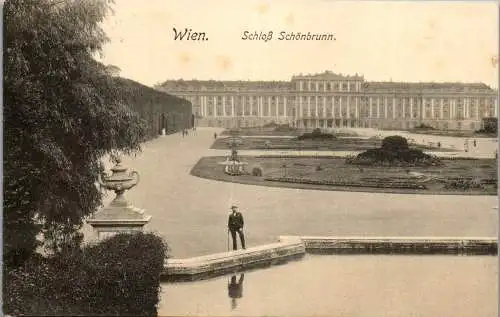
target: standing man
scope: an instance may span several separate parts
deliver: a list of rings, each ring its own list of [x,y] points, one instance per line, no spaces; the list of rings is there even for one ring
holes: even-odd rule
[[[230,232],[232,237],[233,245],[233,250],[237,250],[236,232],[239,235],[242,249],[246,249],[245,244],[245,240],[243,231],[244,221],[242,214],[236,210],[239,208],[235,205],[234,205],[230,207],[232,211],[229,216],[228,223],[228,229]]]

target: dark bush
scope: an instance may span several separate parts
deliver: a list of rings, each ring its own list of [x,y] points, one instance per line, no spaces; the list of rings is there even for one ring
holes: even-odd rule
[[[497,134],[498,130],[498,118],[492,117],[487,117],[482,119],[482,124],[481,122],[482,128],[476,131],[476,133],[482,133],[493,134]]]
[[[383,139],[382,142],[381,148],[387,151],[399,151],[406,150],[409,148],[408,143],[406,138],[399,136],[395,135],[397,136],[390,136]]]
[[[418,149],[410,149],[399,151],[388,151],[380,148],[378,149],[371,149],[359,154],[355,159],[346,160],[347,163],[362,165],[386,165],[403,166],[416,165],[414,166],[422,165],[427,166],[440,164],[440,160],[436,157],[426,154]]]
[[[415,129],[430,130],[435,130],[435,128],[431,126],[424,123],[421,123],[421,124],[415,127]]]
[[[317,128],[313,130],[311,134],[314,137],[321,136],[322,134],[321,129]]]
[[[252,170],[252,176],[254,176],[261,177],[263,173],[262,174],[262,169],[258,167],[254,167]]]
[[[156,316],[160,287],[160,275],[163,269],[167,251],[166,245],[160,237],[139,232],[132,234],[120,234],[105,240],[98,244],[84,247],[71,253],[62,254],[52,258],[43,258],[31,261],[16,270],[4,271],[4,312],[13,315],[43,315],[130,316]]]
[[[405,138],[398,136],[392,136],[384,138],[381,148],[370,149],[363,152],[354,158],[347,158],[345,162],[349,164],[364,165],[403,166],[433,166],[442,164],[440,159],[434,156],[429,155],[418,149],[413,149],[409,148],[407,141]]]

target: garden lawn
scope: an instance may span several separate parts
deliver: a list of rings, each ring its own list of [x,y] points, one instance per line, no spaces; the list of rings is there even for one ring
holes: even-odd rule
[[[297,136],[301,135],[306,132],[310,132],[314,129],[292,129],[294,128],[286,129],[277,129],[270,127],[244,127],[237,130],[225,130],[219,135],[226,136],[232,135],[245,136]],[[348,131],[337,131],[333,133],[338,136],[357,136],[356,132]]]
[[[261,149],[284,150],[290,150],[345,151],[362,151],[374,148],[380,148],[382,141],[378,139],[341,138],[339,138],[328,140],[298,140],[294,138],[276,138],[256,137],[254,138],[242,138],[243,143],[238,146],[238,150],[252,150]],[[229,144],[230,140],[226,138],[216,139],[210,148],[215,149],[228,149],[230,148]],[[430,150],[448,152],[452,152],[456,150],[418,145],[411,145],[411,148],[415,148],[423,150]]]
[[[243,156],[242,161],[248,163],[246,170],[251,173],[254,167],[262,168],[263,176],[259,177],[250,175],[230,176],[223,172],[223,167],[217,163],[224,161],[225,157],[203,157],[192,169],[191,174],[204,178],[233,182],[267,186],[302,188],[311,189],[359,191],[414,193],[431,194],[471,194],[496,195],[497,191],[493,184],[486,185],[484,189],[464,190],[444,189],[444,182],[436,181],[425,182],[427,189],[406,189],[341,186],[290,183],[264,180],[268,178],[285,178],[304,179],[316,181],[332,181],[363,182],[367,179],[389,179],[406,178],[411,179],[414,172],[441,179],[448,180],[458,178],[476,178],[496,181],[497,177],[496,161],[492,159],[480,159],[468,160],[464,159],[448,160],[443,160],[445,166],[415,167],[372,167],[351,165],[345,163],[345,158],[315,158],[311,157],[301,158],[271,158]]]

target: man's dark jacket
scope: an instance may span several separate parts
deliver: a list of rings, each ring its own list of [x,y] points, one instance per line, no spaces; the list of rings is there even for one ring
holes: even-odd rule
[[[228,228],[232,231],[237,231],[242,228],[243,228],[244,222],[242,214],[239,212],[235,212],[237,213],[232,213],[229,215],[228,224]]]

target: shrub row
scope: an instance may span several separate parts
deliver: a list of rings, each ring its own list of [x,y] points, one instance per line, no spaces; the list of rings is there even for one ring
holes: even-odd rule
[[[381,182],[377,183],[371,182],[361,182],[345,181],[315,180],[298,178],[284,177],[270,177],[264,179],[267,181],[272,181],[303,184],[318,185],[342,186],[355,187],[385,188],[411,189],[424,189],[428,188],[425,185],[408,182],[404,183],[389,183]]]
[[[447,181],[452,182],[471,182],[478,183],[486,185],[490,185],[497,184],[497,179],[483,179],[479,178],[479,179],[469,176],[465,176],[463,177],[451,177],[447,178]]]
[[[262,158],[275,158],[286,159],[303,158],[307,158],[322,159],[329,158],[333,159],[340,158],[345,158],[342,156],[337,156],[327,155],[323,156],[315,155],[281,155],[278,154],[274,155],[259,155],[255,157]]]
[[[453,181],[447,182],[444,186],[445,189],[466,190],[473,189],[484,189],[484,185],[479,182],[472,181],[466,180],[459,180],[457,181]]]
[[[383,183],[402,184],[410,183],[414,184],[416,178],[396,178],[398,177],[390,178],[375,178],[365,177],[367,178],[363,178],[359,179],[363,182],[372,183]]]
[[[392,176],[390,177],[363,177],[359,179],[365,181],[366,181],[389,180],[404,180],[415,179],[418,177],[414,176],[407,176],[409,177],[401,176]]]
[[[346,164],[362,166],[373,167],[423,167],[440,166],[443,164],[441,163],[429,161],[421,161],[419,160],[406,162],[397,160],[395,161],[386,160],[382,160],[382,161],[364,158],[356,158],[354,159],[346,159]]]
[[[95,245],[91,245],[68,253],[47,258],[38,258],[27,263],[22,267],[4,272],[5,281],[4,294],[4,312],[11,315],[36,315],[51,316],[55,315],[118,316],[156,316],[160,287],[160,275],[163,269],[166,256],[167,248],[162,239],[152,234],[135,233],[133,234],[120,234],[105,240]]]
[[[441,160],[448,160],[452,161],[461,160],[479,160],[479,158],[471,157],[440,157]]]
[[[276,132],[292,132],[297,130],[296,128],[292,127],[291,127],[287,124],[283,124],[275,127],[274,130]]]
[[[317,128],[310,133],[304,133],[296,138],[299,140],[306,140],[310,139],[317,140],[324,140],[337,138],[332,134],[326,133],[321,132],[321,129]]]
[[[499,182],[498,181],[497,179],[482,179],[481,182],[482,184],[489,185],[495,185]]]
[[[334,139],[335,137],[334,135],[325,133],[322,133],[318,135],[314,135],[313,133],[305,133],[300,136],[297,137],[298,140],[311,140],[309,139],[316,140],[323,140]]]
[[[259,155],[255,157],[264,158],[280,158],[284,159],[291,158],[322,158],[320,159],[327,158],[338,158],[355,159],[355,157],[344,156],[336,155],[285,155],[273,154],[275,155],[269,154],[270,155],[264,154],[266,155]],[[453,160],[451,161],[460,160],[479,160],[479,158],[467,157],[439,157],[439,159],[444,160]]]

